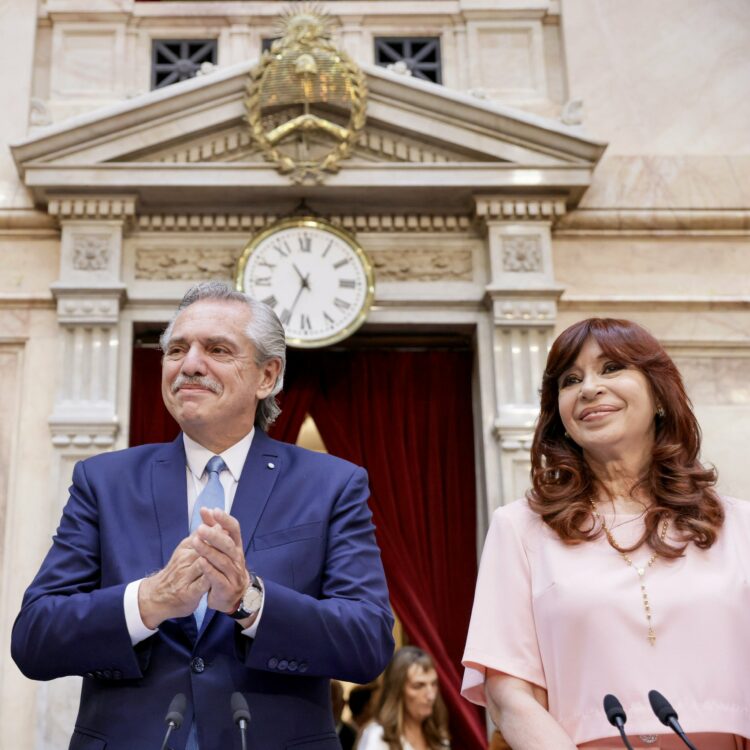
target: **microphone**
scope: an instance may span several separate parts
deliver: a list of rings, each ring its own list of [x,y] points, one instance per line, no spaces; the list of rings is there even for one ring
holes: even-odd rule
[[[182,693],[177,693],[172,700],[169,706],[168,711],[165,717],[165,721],[168,726],[164,739],[161,746],[161,750],[169,750],[167,743],[173,730],[179,729],[183,721],[186,704],[186,696]]]
[[[678,721],[678,714],[666,698],[656,690],[651,690],[648,694],[650,704],[654,713],[661,723],[673,730],[691,750],[698,750],[687,737],[681,727]]]
[[[240,732],[242,750],[247,750],[247,728],[251,719],[248,703],[242,693],[238,692],[232,693],[230,703],[233,714],[233,721],[238,725]]]
[[[604,698],[603,703],[605,713],[610,724],[618,729],[623,742],[625,746],[629,750],[633,750],[626,736],[624,729],[624,725],[627,720],[625,712],[619,700],[613,694],[607,694]]]

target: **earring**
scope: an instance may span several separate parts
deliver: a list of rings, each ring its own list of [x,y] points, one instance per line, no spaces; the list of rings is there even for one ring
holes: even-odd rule
[[[659,405],[656,410],[656,416],[660,418],[664,418],[666,413],[663,407],[664,406]]]
[[[564,436],[566,439],[570,439],[570,436],[568,432],[566,431],[564,432]]]

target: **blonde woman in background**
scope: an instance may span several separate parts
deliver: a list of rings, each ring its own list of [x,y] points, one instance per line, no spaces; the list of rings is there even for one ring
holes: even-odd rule
[[[439,692],[437,674],[431,657],[419,648],[408,646],[398,650],[385,671],[383,685],[375,721],[364,729],[356,750],[444,750],[450,747],[446,709]]]

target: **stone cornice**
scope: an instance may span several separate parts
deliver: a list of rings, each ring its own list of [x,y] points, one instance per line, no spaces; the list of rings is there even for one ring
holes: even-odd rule
[[[467,215],[423,214],[389,214],[351,215],[326,215],[321,217],[348,230],[359,232],[467,232],[473,228],[473,218]],[[237,232],[258,231],[272,224],[281,217],[274,215],[266,215],[191,213],[193,214],[152,214],[139,216],[136,227],[140,231],[175,232],[193,232],[198,231],[221,232]]]
[[[566,211],[566,205],[564,197],[533,197],[520,197],[497,195],[475,195],[476,216],[487,221],[497,220],[502,221],[533,220],[542,220],[553,221],[564,215]]]
[[[721,233],[744,234],[750,233],[750,209],[624,209],[610,208],[608,209],[578,209],[569,213],[556,224],[555,236],[568,236],[592,234],[630,235],[657,234],[655,233],[686,234],[698,233],[717,234]]]
[[[136,201],[136,195],[113,195],[107,196],[95,195],[50,195],[48,199],[48,213],[61,221],[70,220],[106,220],[127,221],[135,217]]]

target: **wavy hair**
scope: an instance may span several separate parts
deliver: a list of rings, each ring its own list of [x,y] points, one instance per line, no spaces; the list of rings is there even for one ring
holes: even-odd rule
[[[635,550],[645,542],[657,553],[668,558],[680,557],[690,541],[704,549],[713,545],[724,520],[724,511],[714,487],[717,477],[715,469],[704,467],[699,460],[701,433],[679,371],[660,343],[645,329],[632,321],[604,318],[590,318],[574,324],[560,334],[550,350],[542,381],[540,413],[531,448],[531,488],[527,493],[528,504],[565,543],[575,544],[597,538],[603,530],[593,516],[591,503],[600,487],[579,446],[566,436],[558,406],[558,379],[575,361],[585,342],[590,338],[596,341],[606,356],[642,372],[650,384],[656,403],[661,405],[664,414],[654,416],[655,440],[651,463],[633,489],[639,488],[650,496],[652,503],[646,511],[644,535],[627,551]],[[667,518],[679,534],[681,543],[674,545],[658,536],[661,522]]]
[[[435,669],[434,662],[429,654],[415,646],[404,646],[396,652],[385,671],[377,714],[377,721],[383,728],[383,740],[391,750],[402,750],[402,739],[404,728],[404,690],[409,670],[414,664],[426,671]],[[447,710],[438,689],[432,713],[422,724],[423,733],[430,750],[439,750],[447,746],[449,739]]]
[[[192,286],[185,294],[172,316],[160,338],[161,350],[166,353],[176,319],[185,308],[200,301],[228,301],[243,304],[250,309],[251,315],[245,334],[255,350],[255,363],[259,368],[272,359],[278,359],[280,363],[280,371],[270,395],[258,401],[254,423],[263,431],[267,431],[281,412],[276,396],[282,390],[286,365],[286,345],[284,328],[272,308],[260,301],[220,281],[205,281]]]

